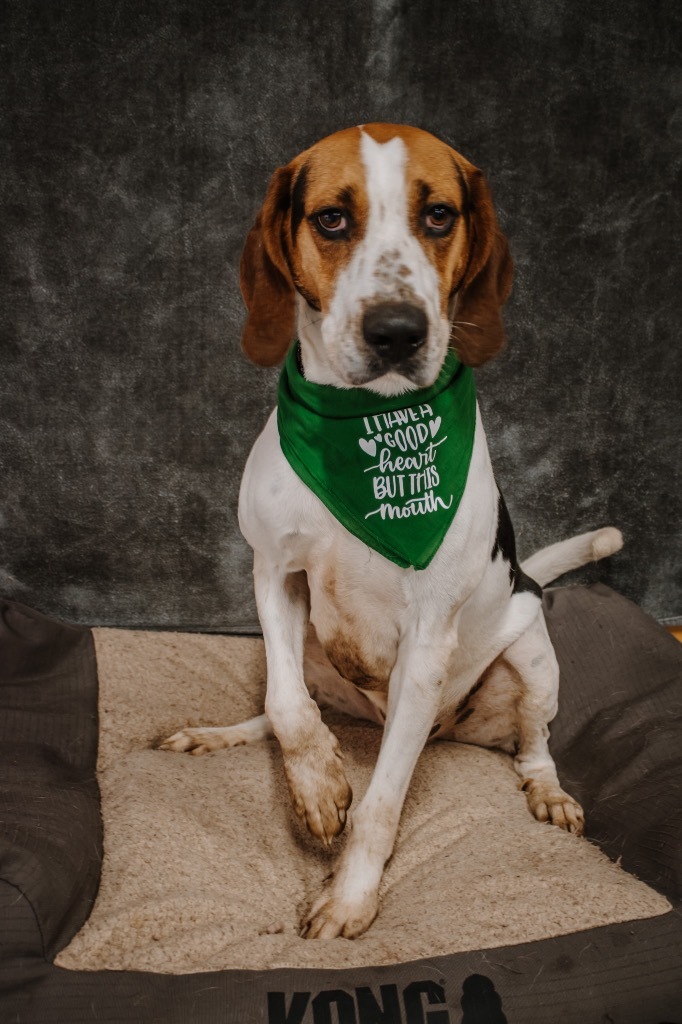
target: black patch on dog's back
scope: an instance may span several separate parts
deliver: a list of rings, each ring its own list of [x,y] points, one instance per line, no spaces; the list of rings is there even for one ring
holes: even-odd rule
[[[503,558],[510,563],[510,567],[517,565],[516,554],[515,537],[513,527],[506,504],[501,492],[498,492],[498,524],[496,536],[491,555],[493,562],[500,552]]]
[[[513,592],[518,593],[529,592],[534,594],[541,599],[542,595],[542,587],[534,580],[530,577],[518,566],[514,575],[514,583]]]
[[[541,598],[542,588],[520,568],[517,561],[515,537],[512,522],[503,495],[499,491],[498,508],[498,525],[497,532],[491,555],[492,562],[499,555],[509,563],[509,575],[513,593],[530,592]]]

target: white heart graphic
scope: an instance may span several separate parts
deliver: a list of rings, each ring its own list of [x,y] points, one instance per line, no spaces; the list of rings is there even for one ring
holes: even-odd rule
[[[429,422],[429,426],[432,439],[437,432],[441,424],[441,417],[439,416]]]
[[[367,454],[371,456],[375,456],[377,448],[376,447],[376,442],[373,438],[368,440],[364,438],[359,438],[359,444],[363,451]]]

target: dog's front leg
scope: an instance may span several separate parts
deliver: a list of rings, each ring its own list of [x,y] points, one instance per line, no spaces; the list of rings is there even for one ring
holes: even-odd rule
[[[303,934],[308,938],[357,937],[369,927],[377,913],[379,888],[385,864],[392,853],[402,808],[415,765],[431,730],[439,705],[444,668],[427,648],[417,647],[410,656],[397,662],[390,679],[387,715],[383,741],[375,770],[367,792],[353,814],[350,835],[332,876],[318,900],[314,903],[304,924]]]
[[[256,598],[265,643],[267,666],[266,714],[281,745],[285,772],[295,812],[306,824],[311,833],[328,845],[343,830],[352,794],[343,769],[338,741],[322,722],[318,706],[310,697],[304,682],[303,668],[304,646],[309,614],[309,595],[305,573],[287,573],[256,552],[254,560],[254,577]]]

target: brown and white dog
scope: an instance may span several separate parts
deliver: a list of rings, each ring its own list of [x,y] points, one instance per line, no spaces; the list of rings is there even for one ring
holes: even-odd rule
[[[333,874],[303,923],[309,938],[361,935],[376,916],[382,871],[392,851],[403,803],[419,753],[430,736],[501,748],[512,755],[533,815],[577,834],[584,828],[581,807],[561,788],[548,747],[548,722],[556,715],[559,671],[544,621],[539,586],[586,561],[613,553],[623,542],[618,530],[606,528],[556,544],[518,566],[511,523],[494,479],[479,413],[465,493],[444,541],[426,570],[400,569],[347,531],[296,475],[282,454],[274,413],[250,454],[241,488],[239,515],[242,532],[253,548],[255,590],[267,655],[266,714],[235,727],[187,729],[167,739],[165,749],[202,753],[275,734],[280,743],[294,810],[325,845],[343,830],[352,796],[337,740],[321,719],[317,699],[381,724],[385,733],[371,784],[353,813],[351,831]],[[477,367],[496,354],[505,342],[500,310],[511,288],[512,265],[483,174],[447,145],[426,132],[405,126],[372,123],[328,136],[275,172],[242,257],[241,284],[249,314],[242,341],[248,357],[262,365],[278,364],[297,335],[305,378],[317,383],[393,395],[433,384],[451,345],[463,363]]]

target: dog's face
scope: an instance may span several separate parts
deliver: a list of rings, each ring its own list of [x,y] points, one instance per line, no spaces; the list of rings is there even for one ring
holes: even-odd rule
[[[245,246],[241,268],[242,290],[249,313],[243,339],[245,351],[255,362],[267,366],[282,360],[295,334],[296,292],[310,309],[308,320],[316,322],[325,358],[340,386],[367,386],[387,391],[426,386],[434,382],[451,343],[464,363],[479,365],[498,351],[505,340],[499,311],[511,286],[511,262],[505,240],[497,227],[488,189],[481,173],[452,149],[425,131],[403,126],[376,124],[341,131],[323,140],[274,173],[264,204]]]

